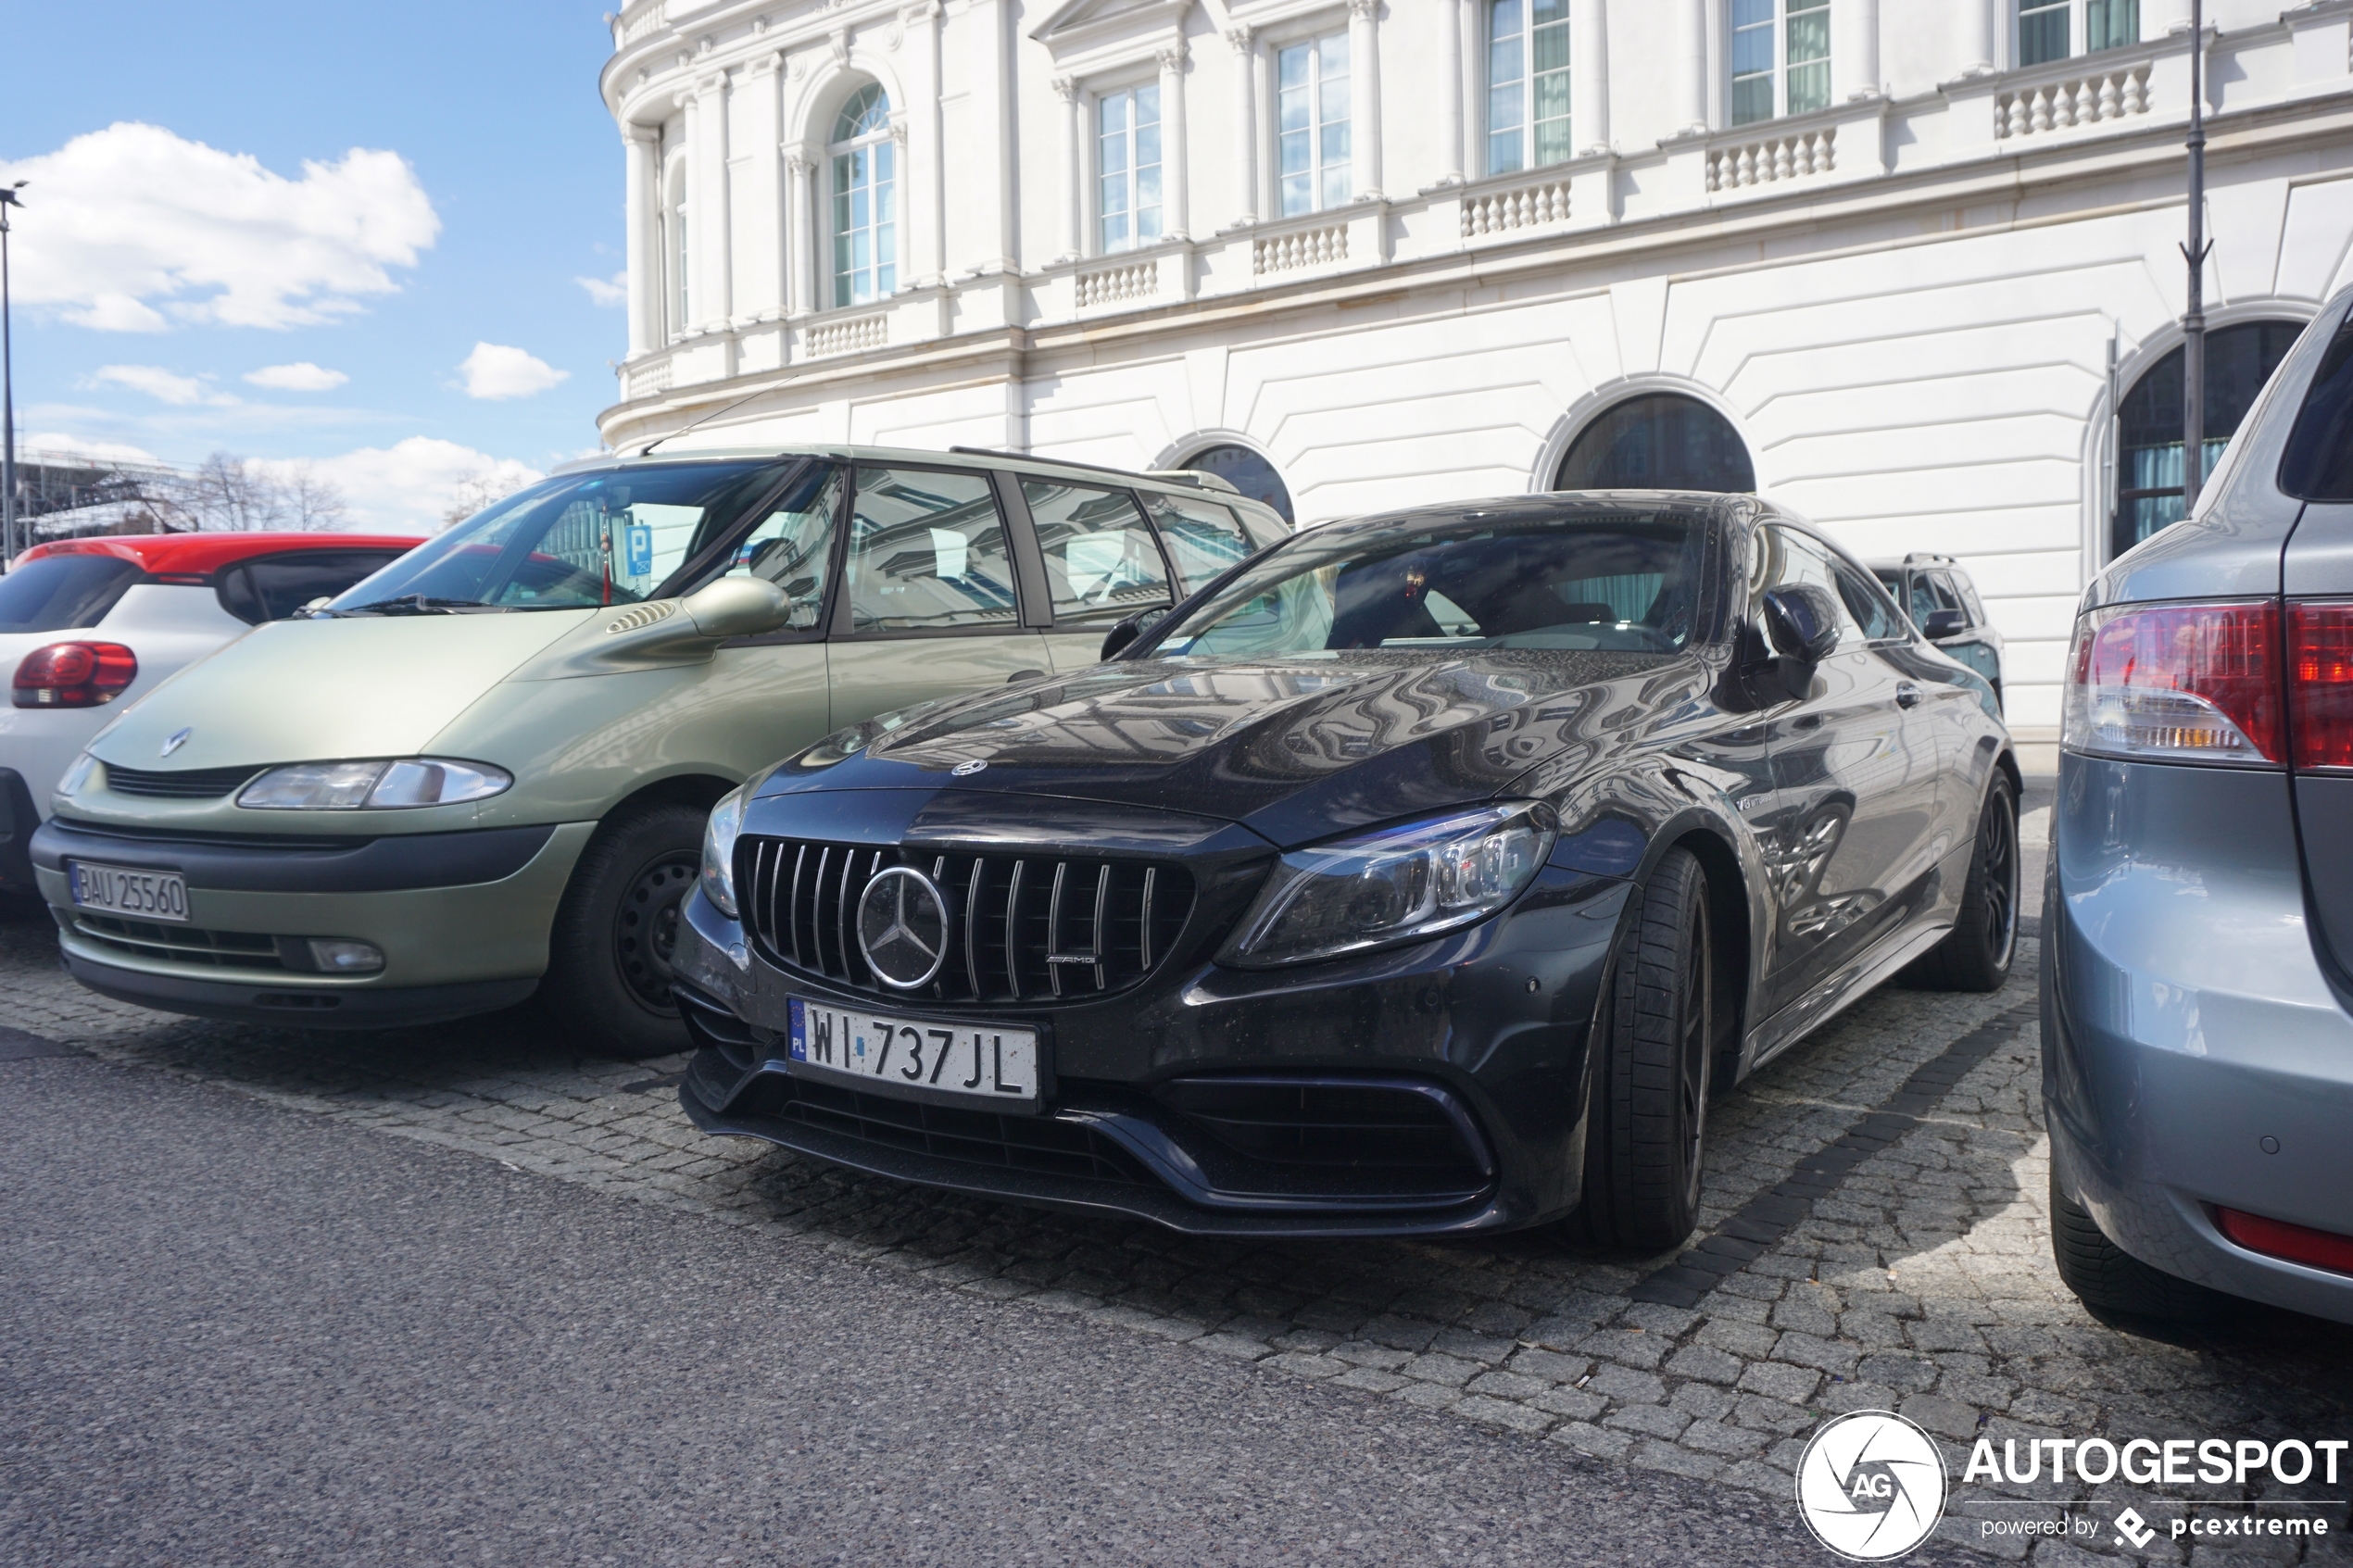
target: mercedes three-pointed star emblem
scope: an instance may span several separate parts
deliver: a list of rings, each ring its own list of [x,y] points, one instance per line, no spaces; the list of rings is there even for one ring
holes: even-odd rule
[[[877,979],[894,990],[914,990],[931,983],[945,963],[949,944],[950,912],[946,898],[930,878],[912,867],[900,866],[882,871],[868,884],[857,906],[857,931],[860,948]]]

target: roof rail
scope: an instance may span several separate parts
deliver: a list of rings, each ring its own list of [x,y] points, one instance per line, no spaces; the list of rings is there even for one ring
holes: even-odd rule
[[[1116,476],[1131,480],[1144,478],[1188,484],[1200,488],[1210,487],[1202,483],[1202,477],[1190,470],[1138,470],[1071,459],[960,445],[948,448],[951,454],[988,457],[1015,461],[1031,462]]]
[[[1908,566],[1918,563],[1931,563],[1957,564],[1955,557],[1941,552],[1916,551],[1907,553],[1904,558],[1904,564]]]

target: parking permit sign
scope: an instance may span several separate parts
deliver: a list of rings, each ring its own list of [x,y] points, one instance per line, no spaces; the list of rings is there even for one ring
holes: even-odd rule
[[[653,549],[652,530],[648,524],[632,524],[627,528],[625,536],[626,573],[630,578],[645,578],[653,574]]]

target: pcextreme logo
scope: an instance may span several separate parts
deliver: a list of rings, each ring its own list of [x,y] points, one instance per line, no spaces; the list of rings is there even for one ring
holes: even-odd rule
[[[1836,1418],[1820,1428],[1806,1447],[1796,1475],[1796,1498],[1807,1525],[1827,1549],[1854,1562],[1877,1562],[1901,1558],[1924,1542],[1942,1517],[1946,1497],[1946,1473],[1941,1450],[1924,1430],[1901,1416],[1883,1411],[1860,1411]]]

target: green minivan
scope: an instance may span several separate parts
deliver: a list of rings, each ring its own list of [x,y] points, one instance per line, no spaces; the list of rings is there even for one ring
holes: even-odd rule
[[[575,465],[489,508],[300,618],[267,624],[188,668],[107,723],[62,778],[31,854],[72,973],[97,992],[170,1011],[312,1026],[380,1027],[485,1012],[539,993],[559,1016],[619,1053],[646,1055],[686,1045],[670,991],[670,949],[711,806],[756,771],[839,728],[919,701],[1093,664],[1112,627],[1184,596],[1289,532],[1277,513],[1203,472],[1132,473],[961,448],[947,453],[845,447],[651,453]]]

